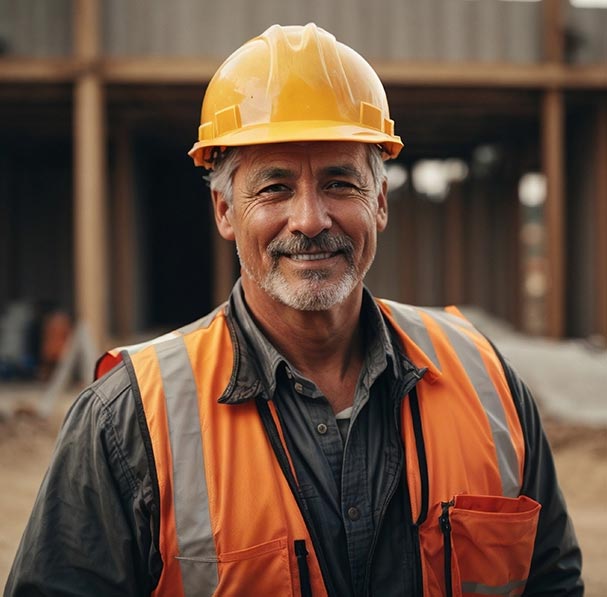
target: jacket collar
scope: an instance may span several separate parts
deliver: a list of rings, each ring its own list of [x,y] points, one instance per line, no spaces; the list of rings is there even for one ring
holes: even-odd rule
[[[232,337],[234,353],[234,367],[229,385],[219,399],[220,403],[235,404],[260,396],[268,400],[274,396],[279,370],[294,371],[288,362],[270,342],[256,324],[246,304],[240,279],[233,289],[226,308],[226,318]],[[365,328],[367,349],[365,375],[363,382],[368,387],[389,366],[395,378],[402,374],[403,356],[395,346],[390,332],[381,313],[370,292],[364,287],[361,319]],[[412,365],[405,359],[407,370]]]

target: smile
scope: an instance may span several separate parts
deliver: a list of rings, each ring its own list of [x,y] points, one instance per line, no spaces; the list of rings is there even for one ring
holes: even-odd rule
[[[333,255],[333,253],[325,252],[327,253],[308,253],[292,254],[288,256],[294,260],[309,261],[313,261],[331,258]]]

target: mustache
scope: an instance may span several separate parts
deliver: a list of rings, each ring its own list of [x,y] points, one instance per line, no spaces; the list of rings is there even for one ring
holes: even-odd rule
[[[271,257],[276,259],[284,255],[306,252],[313,250],[320,252],[328,252],[332,253],[341,252],[349,256],[353,254],[354,250],[354,244],[351,238],[346,235],[333,235],[326,231],[323,231],[316,236],[311,238],[298,231],[288,238],[284,239],[275,239],[268,244],[267,250]]]

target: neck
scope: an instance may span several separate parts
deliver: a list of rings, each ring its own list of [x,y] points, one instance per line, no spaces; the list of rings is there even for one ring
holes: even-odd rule
[[[362,333],[360,327],[360,314],[362,302],[362,284],[344,302],[325,311],[299,311],[272,299],[255,284],[243,280],[243,288],[247,304],[260,328],[280,353],[302,374],[315,382],[336,411],[352,405],[355,388],[363,361]]]

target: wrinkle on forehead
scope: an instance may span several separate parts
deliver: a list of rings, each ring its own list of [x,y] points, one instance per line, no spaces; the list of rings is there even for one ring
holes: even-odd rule
[[[357,143],[315,142],[308,143],[294,143],[259,146],[243,148],[244,153],[240,168],[245,171],[247,183],[260,184],[274,180],[293,180],[299,177],[307,163],[315,176],[344,176],[354,178],[361,186],[366,184],[369,167],[367,161],[365,147]]]

